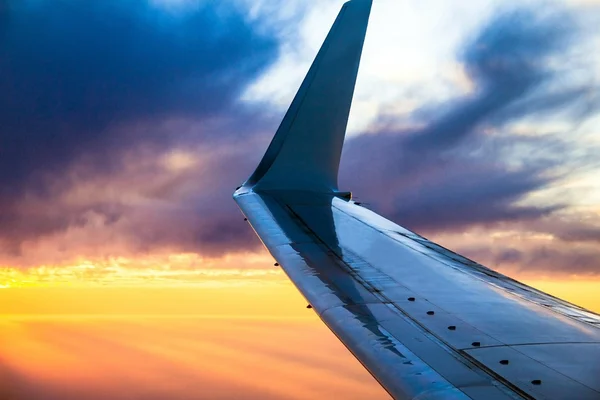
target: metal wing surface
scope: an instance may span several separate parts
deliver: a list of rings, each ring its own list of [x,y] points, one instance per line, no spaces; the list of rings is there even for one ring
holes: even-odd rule
[[[352,0],[344,5],[264,157],[247,182],[234,193],[234,198],[258,236],[323,321],[395,399],[600,399],[600,317],[584,309],[534,289],[454,253],[384,218],[354,202],[348,192],[339,192],[337,185],[337,170],[371,5],[371,0]]]

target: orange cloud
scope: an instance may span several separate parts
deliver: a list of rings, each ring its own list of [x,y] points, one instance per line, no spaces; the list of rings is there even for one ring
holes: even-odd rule
[[[173,286],[216,287],[243,284],[259,281],[263,284],[274,281],[282,281],[285,277],[281,270],[273,267],[273,258],[264,251],[257,253],[230,254],[217,258],[203,257],[194,253],[166,254],[150,254],[134,258],[122,257],[115,257],[104,259],[92,259],[79,257],[69,264],[49,264],[25,269],[6,266],[0,266],[0,288],[23,287],[87,286],[110,285],[117,287],[130,286],[157,286],[164,287]]]

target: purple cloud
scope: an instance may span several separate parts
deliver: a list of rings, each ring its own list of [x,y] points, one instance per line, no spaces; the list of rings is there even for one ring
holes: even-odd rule
[[[238,95],[277,57],[277,38],[257,33],[259,21],[250,23],[232,7],[210,5],[182,15],[163,14],[141,2],[108,2],[97,5],[81,4],[59,7],[48,2],[13,3],[3,18],[9,22],[0,36],[0,69],[9,73],[0,75],[0,172],[0,244],[13,263],[26,246],[45,240],[66,257],[73,254],[114,255],[122,252],[185,251],[217,256],[229,252],[254,250],[261,245],[244,223],[230,198],[233,189],[246,179],[262,155],[277,125],[269,111],[259,103],[252,109],[237,102]],[[549,61],[572,46],[581,35],[570,13],[553,8],[542,12],[524,9],[496,15],[462,47],[458,55],[474,86],[473,93],[419,109],[410,118],[422,128],[406,130],[396,127],[405,123],[387,115],[379,118],[388,124],[348,140],[342,163],[341,188],[350,189],[375,210],[420,233],[458,232],[477,226],[491,228],[519,223],[551,233],[540,221],[556,220],[566,205],[559,202],[523,203],[529,195],[561,181],[571,170],[590,164],[595,150],[578,148],[564,131],[542,136],[515,134],[510,126],[521,118],[561,111],[579,122],[597,110],[580,95],[596,88],[561,84],[561,76]],[[596,234],[594,221],[584,227],[572,219],[568,227],[554,233],[562,241]],[[525,249],[513,248],[497,260],[530,263],[537,259]],[[170,153],[192,158],[188,165],[180,168],[165,162]],[[590,261],[584,268],[597,270]],[[567,60],[560,67],[568,71]]]

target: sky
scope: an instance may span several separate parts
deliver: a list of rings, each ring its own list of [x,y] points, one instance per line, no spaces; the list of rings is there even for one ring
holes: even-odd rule
[[[234,357],[213,343],[215,332],[240,330],[255,339],[242,360],[276,354],[268,363],[304,365],[298,378],[308,389],[294,398],[328,397],[327,380],[314,380],[319,371],[339,371],[339,396],[365,392],[372,398],[386,395],[314,316],[307,316],[298,294],[262,247],[231,199],[232,191],[250,175],[265,150],[343,1],[207,0],[132,0],[126,1],[0,0],[0,316],[4,328],[0,345],[0,382],[17,382],[8,393],[16,399],[40,398],[40,392],[63,399],[63,370],[77,372],[96,351],[125,348],[144,332],[150,332],[136,355],[119,354],[110,364],[143,366],[149,361],[153,371],[106,384],[124,374],[93,366],[68,385],[76,395],[103,385],[110,394],[144,381],[174,380],[169,364],[188,373],[169,387],[190,388],[193,382],[235,381],[222,371]],[[537,1],[374,1],[341,166],[340,186],[378,213],[480,263],[599,312],[600,298],[595,292],[600,282],[600,94],[600,3],[591,0]],[[239,372],[239,386],[215,385],[212,398],[248,392],[247,398],[284,398],[290,392]],[[331,347],[331,359],[310,361],[271,347],[274,340],[297,340],[298,347],[311,336],[311,354]],[[200,345],[207,360],[178,358]],[[165,388],[158,384],[139,396],[162,398]],[[291,309],[303,315],[291,321],[281,317]],[[164,317],[175,314],[172,328],[164,331]],[[281,297],[285,310],[267,306]],[[72,343],[59,341],[65,334],[81,341]],[[110,341],[96,331],[113,331]],[[23,346],[11,352],[8,342]],[[21,357],[39,351],[40,357]],[[70,346],[80,346],[74,357]]]

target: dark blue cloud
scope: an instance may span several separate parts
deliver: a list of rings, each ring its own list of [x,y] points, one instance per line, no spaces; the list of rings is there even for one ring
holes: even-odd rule
[[[1,0],[0,5],[0,227],[0,241],[11,242],[10,249],[17,248],[22,240],[84,224],[83,213],[98,212],[111,221],[123,213],[121,205],[96,202],[76,207],[61,207],[54,203],[60,193],[79,181],[93,178],[99,174],[119,176],[122,156],[144,146],[154,146],[157,156],[192,139],[198,142],[213,140],[224,132],[213,132],[211,121],[225,119],[242,112],[236,102],[239,95],[278,56],[278,44],[273,34],[268,36],[260,19],[248,20],[241,9],[230,1],[210,2],[173,13],[158,7],[146,0],[113,0],[91,1],[67,0]],[[180,118],[197,121],[194,134],[155,128],[164,121]],[[50,210],[22,211],[25,198],[47,201]],[[67,175],[68,168],[84,159],[86,175],[74,177]],[[228,133],[235,134],[231,120]]]
[[[213,2],[176,14],[154,7],[146,0],[114,0],[92,1],[60,0],[9,0],[2,13],[5,22],[0,40],[0,196],[6,196],[31,183],[30,179],[37,174],[58,173],[75,158],[86,152],[109,156],[111,152],[137,141],[169,141],[169,136],[133,135],[110,129],[116,125],[167,117],[188,116],[201,119],[224,113],[240,93],[277,55],[277,46],[274,40],[258,33],[237,9],[227,2]]]
[[[493,120],[495,125],[500,125],[523,114],[516,110],[509,114],[503,114],[500,120],[497,115],[516,102],[528,100],[529,112],[535,112],[534,105],[543,108],[560,108],[576,100],[576,94],[570,89],[560,91],[560,95],[554,94],[555,101],[542,104],[535,103],[528,98],[532,91],[556,76],[548,65],[550,57],[558,55],[570,45],[577,32],[577,28],[567,10],[554,10],[546,12],[524,8],[509,12],[496,14],[461,51],[460,57],[468,75],[475,85],[475,94],[465,99],[454,99],[446,105],[438,105],[442,112],[438,117],[423,130],[412,135],[409,144],[425,150],[433,148],[435,152],[442,147],[453,145],[473,134],[479,125]]]

